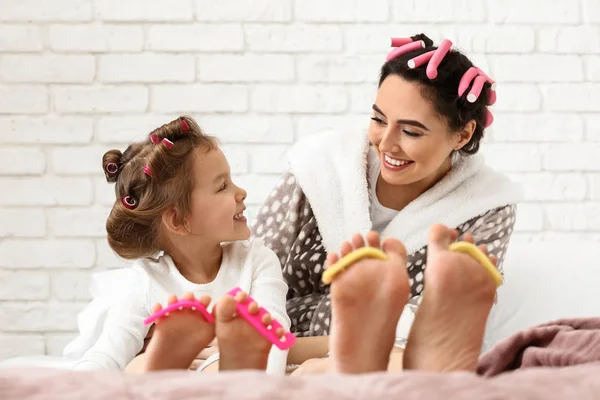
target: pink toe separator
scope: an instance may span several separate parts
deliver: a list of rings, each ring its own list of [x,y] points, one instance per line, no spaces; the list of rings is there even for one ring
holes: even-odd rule
[[[144,325],[148,325],[172,312],[177,311],[183,309],[192,309],[201,313],[206,321],[209,323],[214,323],[214,318],[201,303],[197,301],[187,300],[179,300],[173,304],[151,315],[151,316],[144,320]]]
[[[290,332],[286,332],[281,338],[277,338],[275,333],[278,328],[283,327],[279,322],[273,319],[269,329],[262,323],[262,316],[268,313],[267,310],[259,306],[259,312],[255,315],[251,315],[248,310],[249,303],[256,302],[248,295],[246,301],[242,303],[238,302],[236,304],[237,313],[245,319],[249,323],[264,337],[281,350],[286,350],[293,346],[297,338]],[[229,295],[234,296],[242,290],[238,287],[228,292]]]

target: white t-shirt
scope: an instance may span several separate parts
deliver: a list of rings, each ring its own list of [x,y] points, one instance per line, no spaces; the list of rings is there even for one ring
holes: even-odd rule
[[[380,233],[382,232],[398,213],[398,211],[393,209],[388,208],[381,205],[377,197],[376,190],[377,181],[380,174],[380,161],[375,149],[370,145],[367,158],[367,166],[368,170],[367,177],[369,185],[369,189],[371,200],[370,213],[372,224],[372,229]]]
[[[170,295],[182,296],[186,292],[192,292],[195,296],[208,295],[212,298],[209,311],[226,292],[238,286],[251,296],[289,331],[291,322],[286,312],[287,286],[283,279],[280,263],[276,255],[257,238],[250,241],[240,241],[224,244],[222,264],[214,281],[206,284],[196,284],[189,281],[180,273],[170,256],[164,254],[155,259],[148,258],[137,260],[132,267],[134,272],[129,271],[120,275],[129,283],[118,282],[113,277],[114,288],[106,289],[110,284],[104,283],[104,293],[100,294],[79,316],[80,331],[81,335],[65,349],[65,355],[82,355],[74,367],[75,370],[123,369],[141,350],[150,327],[143,324],[144,319],[150,316],[152,307],[157,303],[165,305]],[[267,372],[281,375],[285,373],[287,357],[287,351],[283,351],[273,346],[269,355]],[[99,310],[98,302],[103,303],[102,296],[111,303],[105,311]]]

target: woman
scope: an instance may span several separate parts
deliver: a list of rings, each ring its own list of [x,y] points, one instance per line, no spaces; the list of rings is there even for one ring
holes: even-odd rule
[[[461,233],[471,232],[477,244],[486,244],[490,254],[496,257],[500,269],[515,221],[516,205],[522,196],[520,187],[488,167],[477,153],[486,128],[493,119],[487,107],[495,102],[494,83],[464,55],[450,48],[451,43],[445,40],[438,49],[426,35],[420,34],[408,39],[392,39],[392,45],[399,46],[391,52],[382,68],[368,133],[336,132],[326,135],[309,137],[297,143],[290,152],[290,169],[272,192],[259,212],[252,230],[278,255],[289,287],[287,309],[292,322],[292,331],[299,337],[321,337],[298,341],[288,361],[300,363],[309,358],[325,357],[331,317],[329,288],[320,281],[327,253],[337,251],[341,243],[357,232],[378,231],[382,236],[394,237],[403,241],[409,254],[408,267],[411,289],[411,299],[407,308],[414,312],[423,291],[428,229],[437,222],[455,228]],[[411,312],[404,312],[397,329],[397,346],[402,348],[411,325]]]

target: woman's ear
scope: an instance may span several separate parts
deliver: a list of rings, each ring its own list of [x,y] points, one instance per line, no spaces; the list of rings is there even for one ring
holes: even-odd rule
[[[167,231],[173,234],[180,235],[184,235],[188,233],[186,229],[184,224],[180,223],[180,219],[177,211],[173,206],[163,212],[162,217],[162,223]]]
[[[458,132],[456,136],[456,142],[453,148],[456,151],[460,150],[464,146],[469,143],[474,133],[476,126],[476,121],[471,119],[465,126],[462,131]]]

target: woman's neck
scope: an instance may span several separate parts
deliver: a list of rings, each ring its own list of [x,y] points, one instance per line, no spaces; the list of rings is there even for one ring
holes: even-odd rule
[[[180,273],[190,282],[200,284],[205,284],[214,281],[219,271],[222,261],[222,246],[218,243],[199,243],[189,243],[181,245],[175,245],[171,242],[169,248],[166,252],[173,260]]]
[[[379,203],[384,207],[400,211],[436,184],[451,170],[452,166],[450,156],[435,173],[419,181],[405,185],[393,185],[386,182],[379,173],[377,180],[376,193]]]

